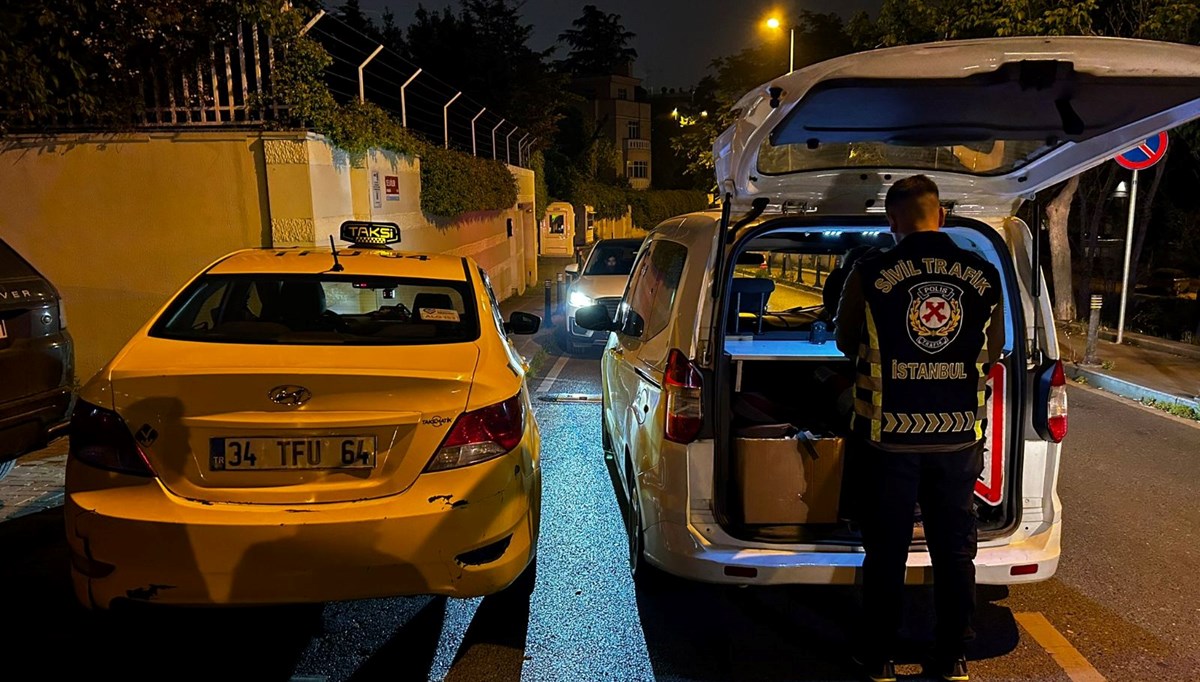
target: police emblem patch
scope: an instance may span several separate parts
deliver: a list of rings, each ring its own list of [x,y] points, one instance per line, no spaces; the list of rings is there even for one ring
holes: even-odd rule
[[[963,290],[958,286],[942,282],[930,282],[917,285],[910,289],[911,300],[908,317],[909,325],[909,335],[914,344],[928,353],[937,353],[954,341],[961,327],[962,319],[962,300]]]

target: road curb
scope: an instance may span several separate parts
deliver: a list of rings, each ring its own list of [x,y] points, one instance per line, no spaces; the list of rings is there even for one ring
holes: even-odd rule
[[[1200,360],[1200,345],[1172,341],[1134,333],[1125,333],[1124,345]],[[1086,336],[1087,330],[1086,325],[1079,323],[1069,323],[1066,327],[1073,335]],[[1115,331],[1101,327],[1098,331],[1098,338],[1102,340],[1115,343],[1116,339]]]
[[[1200,401],[1181,397],[1176,395],[1116,378],[1098,371],[1085,368],[1072,364],[1068,364],[1063,366],[1067,375],[1073,379],[1085,379],[1089,385],[1137,401],[1152,400],[1189,407],[1200,412]]]

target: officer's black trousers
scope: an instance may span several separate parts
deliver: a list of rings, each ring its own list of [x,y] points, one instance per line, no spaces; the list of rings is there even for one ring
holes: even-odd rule
[[[975,608],[975,568],[973,563],[977,549],[977,530],[973,504],[974,484],[982,469],[982,444],[956,452],[920,453],[886,452],[860,441],[854,454],[860,477],[860,510],[865,558],[863,571],[864,633],[868,640],[865,644],[872,657],[894,658],[897,634],[901,623],[906,562],[912,540],[916,502],[920,504],[926,540],[933,564],[937,656],[956,657],[963,653],[964,643],[973,636],[971,622]]]

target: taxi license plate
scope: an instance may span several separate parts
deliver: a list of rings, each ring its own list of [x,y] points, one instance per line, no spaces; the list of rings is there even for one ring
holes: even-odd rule
[[[376,436],[342,436],[288,438],[266,437],[241,437],[211,438],[210,443],[210,469],[214,471],[227,471],[307,469],[370,469],[376,466]]]

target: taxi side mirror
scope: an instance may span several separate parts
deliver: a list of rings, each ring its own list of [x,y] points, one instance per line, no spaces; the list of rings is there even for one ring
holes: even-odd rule
[[[581,308],[575,312],[575,321],[578,326],[593,331],[609,332],[618,330],[621,326],[611,318],[607,307],[601,303]]]
[[[564,268],[564,272],[568,275],[574,277],[578,276],[580,267],[578,263],[571,263]]]
[[[541,322],[541,318],[534,314],[520,311],[516,311],[511,314],[509,321],[504,326],[506,332],[514,334],[524,335],[535,334],[540,328]]]

